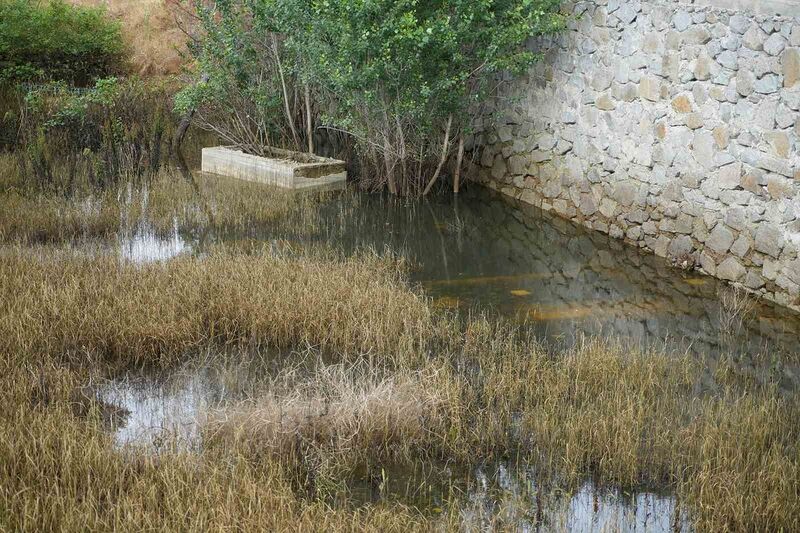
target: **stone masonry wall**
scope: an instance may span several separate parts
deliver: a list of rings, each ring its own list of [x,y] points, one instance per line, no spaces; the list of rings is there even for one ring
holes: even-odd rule
[[[545,57],[524,77],[508,85],[486,113],[476,119],[476,134],[467,144],[475,153],[471,176],[490,187],[594,229],[645,248],[684,267],[696,267],[716,277],[733,282],[787,306],[800,310],[800,21],[800,6],[781,0],[698,0],[695,4],[670,0],[594,0],[567,4],[575,16],[566,32],[530,45]],[[771,3],[793,17],[760,14]]]

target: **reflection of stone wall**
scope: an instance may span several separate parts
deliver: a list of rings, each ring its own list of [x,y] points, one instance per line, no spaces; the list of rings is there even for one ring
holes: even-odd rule
[[[609,336],[646,343],[669,339],[671,347],[678,350],[689,342],[693,352],[711,354],[734,349],[740,353],[757,354],[767,345],[774,354],[780,351],[795,352],[800,331],[800,317],[766,302],[756,304],[734,331],[725,331],[721,322],[728,314],[719,297],[721,285],[713,279],[684,276],[661,260],[599,233],[581,231],[572,224],[554,217],[549,221],[533,208],[518,202],[512,207],[488,195],[481,201],[462,207],[461,216],[469,215],[470,223],[482,225],[482,250],[494,260],[516,264],[509,270],[547,274],[524,284],[532,292],[531,299],[548,307],[581,308],[589,311],[573,320],[547,324],[551,336],[583,334]]]
[[[472,173],[475,178],[493,188],[594,229],[631,242],[681,264],[694,265],[719,278],[740,284],[780,303],[800,309],[800,151],[800,12],[796,5],[778,0],[699,0],[694,4],[669,0],[600,0],[572,3],[576,17],[565,34],[535,44],[545,57],[527,76],[505,88],[492,117],[479,118],[474,146],[481,149]],[[747,4],[799,16],[792,19],[723,9]]]

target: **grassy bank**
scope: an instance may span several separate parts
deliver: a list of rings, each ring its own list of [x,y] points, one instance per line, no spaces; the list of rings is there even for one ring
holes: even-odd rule
[[[518,330],[477,317],[464,321],[433,311],[428,300],[403,282],[402,270],[390,258],[366,255],[348,259],[329,254],[281,256],[220,250],[203,259],[183,258],[168,263],[132,266],[113,259],[78,257],[61,249],[6,246],[0,256],[0,351],[3,355],[2,401],[12,407],[0,413],[0,527],[11,529],[46,529],[52,527],[219,529],[230,527],[280,529],[404,529],[457,528],[459,521],[457,501],[436,517],[394,503],[355,509],[331,506],[325,495],[364,467],[376,476],[384,464],[429,461],[470,464],[477,458],[512,458],[533,464],[542,475],[567,484],[588,477],[619,486],[653,485],[675,489],[700,530],[792,530],[800,526],[800,405],[770,387],[741,380],[723,364],[709,377],[701,360],[629,352],[604,342],[587,342],[568,353],[551,354]],[[208,414],[201,453],[116,451],[103,425],[100,406],[81,387],[93,377],[133,365],[169,367],[208,351],[267,353],[274,347],[299,347],[321,358],[301,371],[289,360],[262,388],[234,408]]]

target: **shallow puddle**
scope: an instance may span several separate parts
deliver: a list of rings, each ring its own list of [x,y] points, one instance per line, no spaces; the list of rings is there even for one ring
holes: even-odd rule
[[[356,475],[348,481],[346,491],[328,496],[332,504],[343,507],[390,504],[397,501],[414,507],[424,514],[433,518],[456,507],[461,528],[468,531],[506,529],[518,531],[553,531],[602,532],[606,531],[645,532],[691,531],[690,519],[672,494],[645,490],[624,492],[599,486],[588,480],[571,489],[565,489],[550,482],[542,482],[531,468],[504,462],[459,467],[423,464],[408,466],[385,465],[379,468],[380,474]],[[116,406],[118,414],[114,440],[120,446],[131,446],[154,453],[167,449],[200,450],[202,445],[201,425],[207,414],[262,391],[261,374],[249,365],[226,367],[212,365],[205,369],[183,369],[164,379],[129,376],[103,383],[95,387],[100,399]]]

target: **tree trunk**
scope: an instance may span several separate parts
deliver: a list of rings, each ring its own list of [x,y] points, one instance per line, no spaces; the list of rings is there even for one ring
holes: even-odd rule
[[[464,143],[463,134],[459,138],[458,150],[457,155],[456,166],[454,172],[453,192],[456,194],[459,193],[460,185],[460,181],[461,169],[463,160],[464,152]]]
[[[294,123],[294,121],[290,106],[288,91],[286,85],[281,61],[277,44],[277,40],[273,34],[272,39],[274,52],[278,68],[279,76],[281,84],[284,103],[284,109],[293,140],[297,149],[301,149],[299,138]]]
[[[308,86],[306,83],[304,86],[304,93],[306,113],[306,131],[308,146],[308,152],[312,154],[314,153],[314,145],[312,124],[311,109],[310,91]]]
[[[184,138],[191,124],[194,115],[197,109],[193,108],[188,110],[181,119],[175,134],[173,141],[173,146],[176,151],[180,150]],[[207,83],[209,79],[209,75],[205,73],[202,73],[200,83]]]
[[[434,174],[429,182],[423,192],[423,196],[427,195],[438,178],[439,175],[443,166],[446,161],[449,149],[450,139],[450,132],[452,124],[452,115],[449,115],[445,131],[445,135],[440,160]]]

